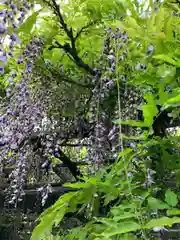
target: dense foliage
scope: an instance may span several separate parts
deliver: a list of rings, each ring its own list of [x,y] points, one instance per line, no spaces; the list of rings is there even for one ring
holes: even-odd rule
[[[6,205],[17,208],[26,194],[25,189],[29,183],[47,182],[38,190],[41,194],[41,204],[44,205],[53,189],[52,185],[60,180],[68,190],[49,208],[44,211],[37,220],[37,224],[32,235],[32,240],[51,239],[90,239],[113,239],[167,239],[173,233],[177,234],[180,221],[179,189],[180,177],[179,169],[180,163],[179,128],[180,54],[179,49],[180,5],[178,1],[164,1],[78,0],[74,1],[50,0],[4,0],[0,7],[0,144],[1,175],[11,165],[12,171],[9,176],[10,182],[6,192]],[[76,218],[76,223],[64,224],[67,218]],[[67,171],[61,170],[62,165]]]

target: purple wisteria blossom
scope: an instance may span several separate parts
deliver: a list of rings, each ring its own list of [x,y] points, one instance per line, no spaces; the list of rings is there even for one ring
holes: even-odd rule
[[[3,53],[2,51],[0,54],[0,62],[1,62],[5,65],[7,65],[7,57],[5,52]]]
[[[21,0],[23,1],[18,1],[18,2],[10,0],[8,0],[1,3],[4,4],[4,9],[0,11],[0,43],[2,47],[5,40],[6,41],[9,37],[9,50],[7,54],[6,58],[1,56],[1,57],[0,61],[6,64],[9,57],[13,57],[13,50],[16,45],[16,44],[20,44],[21,42],[16,32],[21,24],[23,24],[26,15],[30,9],[31,4],[28,4],[27,1]],[[0,72],[1,76],[4,72],[4,68],[2,65]],[[9,32],[12,32],[10,36],[8,36]],[[12,31],[13,28],[13,33]]]
[[[8,156],[8,152],[14,153],[6,161],[17,164],[16,169],[12,172],[11,177],[12,181],[9,187],[9,191],[13,196],[9,202],[10,204],[14,204],[18,201],[21,200],[24,193],[23,188],[27,174],[26,174],[28,169],[30,165],[27,161],[31,152],[29,146],[21,148],[20,146],[21,142],[35,131],[35,127],[42,124],[40,123],[44,117],[44,111],[40,99],[34,98],[29,94],[31,91],[29,87],[28,82],[32,73],[34,62],[31,58],[27,58],[24,67],[27,70],[21,74],[21,80],[17,84],[15,80],[17,75],[14,71],[9,78],[9,86],[6,90],[6,95],[9,103],[5,109],[6,110],[4,116],[1,116],[1,120],[2,124],[0,126],[0,132],[2,132],[2,136],[0,140],[1,145],[5,145],[4,152],[3,156]],[[34,57],[38,57],[40,55],[36,48],[41,46],[42,42],[41,42],[36,38],[31,41],[31,48],[34,49]],[[25,51],[21,54],[27,57]],[[23,56],[20,56],[19,59],[23,60]],[[3,117],[7,119],[7,121],[3,121]],[[16,160],[15,162],[14,154],[16,155]],[[38,43],[38,46],[35,44]]]
[[[26,180],[28,169],[30,165],[27,160],[34,157],[30,156],[31,151],[29,146],[20,147],[20,145],[24,139],[32,133],[38,125],[41,125],[41,122],[44,116],[44,111],[40,99],[36,98],[32,98],[30,94],[31,90],[29,87],[28,82],[32,75],[33,67],[37,57],[39,57],[43,43],[38,38],[34,38],[18,58],[14,59],[25,68],[24,72],[17,74],[15,70],[12,70],[8,79],[9,85],[6,89],[6,105],[2,106],[0,112],[0,148],[1,153],[0,160],[5,162],[5,164],[10,163],[16,164],[16,167],[10,175],[11,183],[8,189],[9,195],[9,204],[17,205],[17,200],[21,201],[24,194],[23,187]],[[8,58],[13,56],[14,49],[16,45],[21,43],[20,39],[16,31],[23,22],[25,18],[32,6],[26,1],[22,0],[16,1],[8,0],[4,2],[5,7],[6,8],[0,11],[0,42],[1,46],[0,51],[0,75],[4,74],[4,68],[8,63]],[[9,44],[5,49],[3,43],[9,37]],[[7,33],[11,32],[10,37]]]
[[[0,65],[0,75],[3,75],[4,73],[4,66],[2,65]]]

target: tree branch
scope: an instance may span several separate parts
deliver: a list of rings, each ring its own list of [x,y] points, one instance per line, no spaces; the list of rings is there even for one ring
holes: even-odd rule
[[[58,152],[54,152],[55,157],[60,159],[63,162],[64,166],[68,168],[76,180],[79,180],[78,176],[79,177],[83,177],[83,176],[77,166],[77,163],[71,161],[64,153],[60,148],[58,148]]]
[[[56,46],[53,45],[48,49],[51,50],[54,48],[58,48],[62,49],[73,58],[74,61],[77,66],[83,69],[92,75],[96,75],[96,72],[87,64],[79,57],[77,51],[75,43],[77,38],[81,33],[84,30],[82,29],[76,36],[76,37],[73,36],[73,32],[72,28],[69,29],[67,25],[64,20],[64,19],[60,10],[60,6],[56,3],[56,0],[52,0],[52,6],[48,1],[44,1],[52,8],[53,8],[55,14],[59,19],[59,21],[60,25],[66,34],[69,39],[71,43],[71,45],[68,43],[63,44],[65,45],[61,45],[57,40],[56,42]],[[84,28],[85,30],[85,27]]]
[[[53,4],[54,13],[59,17],[59,20],[61,25],[63,29],[66,33],[70,40],[72,45],[72,48],[76,49],[75,48],[75,43],[73,33],[72,28],[69,29],[67,26],[67,24],[65,22],[60,10],[60,6],[56,3],[56,0],[52,0]]]
[[[71,54],[70,55],[73,59],[74,63],[79,67],[83,69],[87,72],[94,76],[97,73],[87,64],[78,56],[76,48],[72,47],[71,47],[69,43],[64,43],[66,44],[62,45],[57,41],[55,41],[55,44],[57,45],[53,45],[49,47],[49,50],[51,50],[55,48],[63,49],[67,54]]]

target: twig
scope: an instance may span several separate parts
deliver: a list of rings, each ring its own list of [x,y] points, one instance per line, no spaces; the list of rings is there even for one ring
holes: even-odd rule
[[[77,39],[81,34],[84,30],[88,29],[88,28],[98,22],[96,21],[94,21],[87,24],[87,25],[82,27],[79,32],[78,31],[74,39],[76,42]]]

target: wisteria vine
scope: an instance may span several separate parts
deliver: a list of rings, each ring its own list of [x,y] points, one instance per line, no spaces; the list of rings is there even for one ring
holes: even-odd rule
[[[3,165],[12,164],[17,165],[10,175],[11,183],[7,191],[11,194],[7,203],[17,205],[17,201],[21,201],[24,194],[23,188],[28,180],[27,177],[32,162],[28,160],[34,158],[37,152],[43,160],[41,167],[43,168],[51,166],[51,156],[59,158],[69,167],[73,176],[77,179],[77,175],[82,176],[76,165],[69,160],[60,149],[59,146],[64,139],[67,138],[65,142],[70,139],[82,138],[81,145],[87,145],[88,154],[87,157],[89,162],[99,165],[103,164],[112,159],[115,160],[120,150],[119,142],[118,129],[112,122],[112,118],[118,118],[117,91],[116,81],[120,79],[117,75],[117,64],[124,64],[128,55],[128,43],[129,39],[126,32],[121,32],[120,28],[116,28],[115,32],[110,28],[106,30],[106,39],[104,42],[104,49],[100,60],[101,64],[101,69],[92,69],[82,61],[78,67],[85,69],[92,79],[92,88],[90,102],[88,106],[89,116],[85,122],[82,115],[77,118],[70,121],[71,126],[66,129],[63,119],[61,127],[60,123],[48,118],[47,113],[48,108],[52,107],[52,101],[48,95],[49,91],[44,92],[42,85],[44,80],[35,68],[37,60],[41,55],[44,45],[42,37],[34,36],[21,51],[17,46],[21,43],[18,33],[18,29],[24,22],[34,5],[26,1],[4,1],[5,8],[0,12],[0,40],[2,47],[0,50],[0,75],[6,75],[6,66],[10,58],[14,60],[19,67],[10,71],[8,78],[8,86],[6,89],[6,103],[1,110],[0,123],[0,131],[1,161]],[[123,110],[123,117],[132,116],[136,107],[133,103],[138,101],[139,96],[134,90],[129,92],[126,83],[127,77],[125,72],[121,72],[120,81],[123,86],[123,98],[125,95]],[[40,140],[40,152],[38,146],[34,151],[33,139],[33,135],[36,142]],[[49,121],[48,128],[42,124],[45,119]],[[61,22],[67,34],[70,34],[69,30]],[[132,104],[131,111],[127,112],[127,104],[129,108]],[[106,105],[114,99],[112,105]],[[145,66],[140,66],[139,69],[145,69]],[[117,58],[117,48],[120,54]],[[73,55],[74,59],[80,58]],[[71,39],[73,45],[75,39]],[[19,56],[15,51],[18,49]]]

